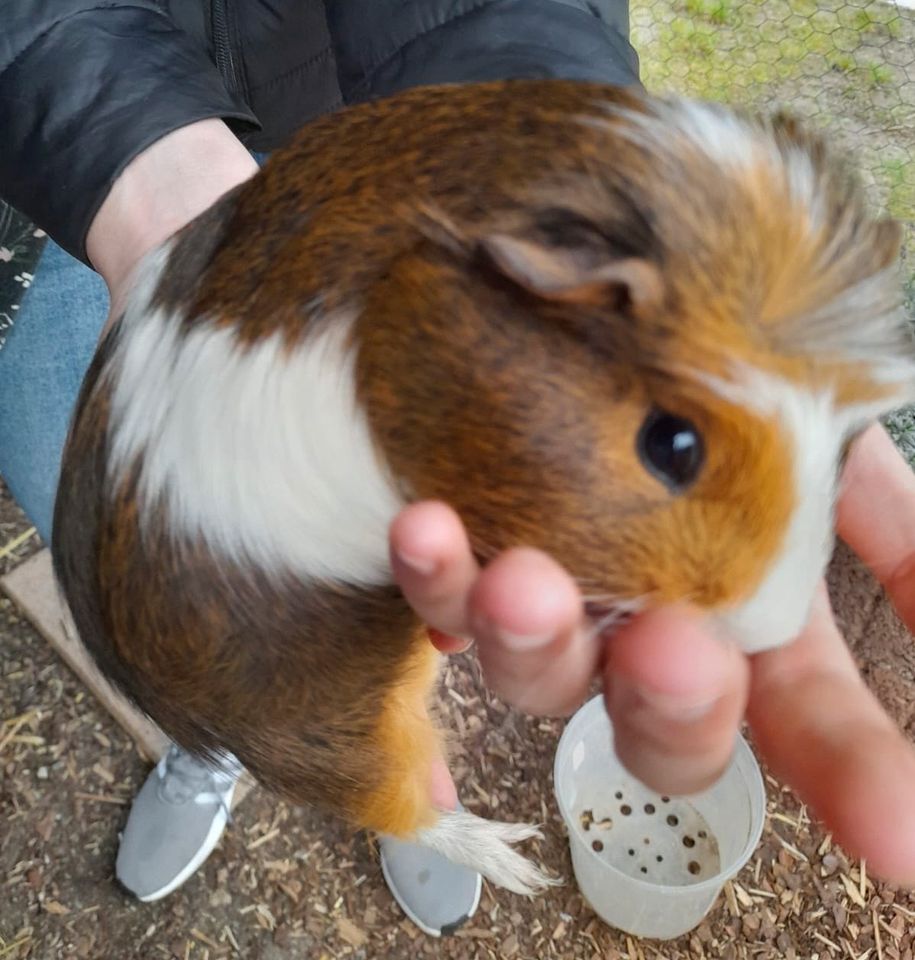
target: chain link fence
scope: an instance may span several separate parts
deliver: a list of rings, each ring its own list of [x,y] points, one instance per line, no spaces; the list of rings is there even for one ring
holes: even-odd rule
[[[631,0],[632,41],[641,58],[643,82],[651,92],[676,92],[769,112],[782,108],[822,131],[859,171],[876,208],[897,218],[903,223],[902,277],[908,313],[915,327],[915,0]],[[911,463],[915,464],[915,409],[891,417],[886,424]]]
[[[915,217],[915,11],[885,0],[633,0],[631,15],[633,42],[641,57],[643,78],[650,91],[674,90],[714,100],[769,110],[781,106],[826,131],[834,142],[853,154],[878,203],[912,228]]]

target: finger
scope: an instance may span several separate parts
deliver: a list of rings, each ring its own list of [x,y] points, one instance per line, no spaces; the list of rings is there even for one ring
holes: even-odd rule
[[[444,758],[436,758],[433,762],[430,774],[430,792],[433,805],[440,810],[455,810],[458,806],[458,799],[456,787]]]
[[[647,613],[621,628],[608,644],[604,671],[607,708],[613,722],[615,749],[624,766],[643,783],[661,793],[680,794],[696,792],[712,784],[725,769],[733,753],[736,731],[746,703],[748,684],[747,660],[734,645],[717,639],[704,628],[699,616],[687,608],[671,607]]]
[[[465,648],[470,630],[467,618],[467,602],[470,589],[479,574],[479,568],[473,556],[465,530],[457,514],[447,505],[436,502],[424,502],[406,507],[395,519],[390,529],[390,550],[392,567],[396,578],[408,601],[419,616],[434,629],[430,639],[445,653]]]
[[[495,693],[525,712],[540,715],[564,715],[582,703],[597,669],[600,653],[598,641],[583,628],[583,612],[581,596],[571,577],[549,557],[537,550],[517,548],[500,555],[484,570],[471,591],[470,618],[479,658],[488,684]]]
[[[770,765],[826,823],[841,844],[853,855],[867,859],[870,870],[886,879],[904,884],[915,884],[915,751],[885,714],[859,676],[833,618],[824,587],[820,588],[806,631],[791,645],[753,657],[749,716],[757,743]]]
[[[882,427],[874,424],[855,442],[845,468],[837,513],[838,533],[886,587],[896,608],[910,629],[915,631],[915,475]]]

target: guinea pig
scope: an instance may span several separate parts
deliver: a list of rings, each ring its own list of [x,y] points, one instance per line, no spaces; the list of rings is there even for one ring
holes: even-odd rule
[[[833,508],[844,450],[866,423],[915,397],[915,355],[900,309],[897,224],[871,216],[862,189],[818,138],[787,118],[762,119],[718,106],[575,82],[517,81],[414,90],[320,119],[145,261],[126,309],[101,344],[82,389],[63,462],[53,545],[57,575],[83,641],[104,672],[180,745],[203,756],[233,753],[260,783],[293,803],[318,805],[363,828],[418,840],[515,891],[530,892],[547,878],[511,845],[534,830],[434,808],[428,793],[429,767],[445,747],[428,709],[439,658],[391,576],[389,524],[405,503],[441,499],[458,509],[481,561],[516,544],[551,553],[584,587],[601,628],[614,617],[683,599],[699,606],[722,633],[749,652],[788,642],[801,630],[833,544]]]

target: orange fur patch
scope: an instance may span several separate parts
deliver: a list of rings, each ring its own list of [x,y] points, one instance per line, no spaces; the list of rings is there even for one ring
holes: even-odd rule
[[[378,832],[403,837],[412,836],[418,829],[431,825],[438,815],[431,802],[430,778],[433,761],[443,754],[442,738],[429,713],[428,702],[438,674],[440,659],[423,629],[416,637],[412,654],[406,661],[401,681],[389,690],[378,726],[377,744],[386,768],[382,785],[370,795],[359,813],[361,825]]]

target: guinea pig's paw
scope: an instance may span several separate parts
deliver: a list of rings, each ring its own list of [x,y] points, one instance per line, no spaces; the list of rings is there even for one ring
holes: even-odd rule
[[[532,862],[513,849],[512,845],[528,840],[542,838],[541,830],[532,825],[490,821],[465,811],[442,813],[434,826],[420,831],[417,838],[420,842],[453,861],[473,868],[495,884],[522,895],[533,895],[562,882],[559,878],[550,877]]]

